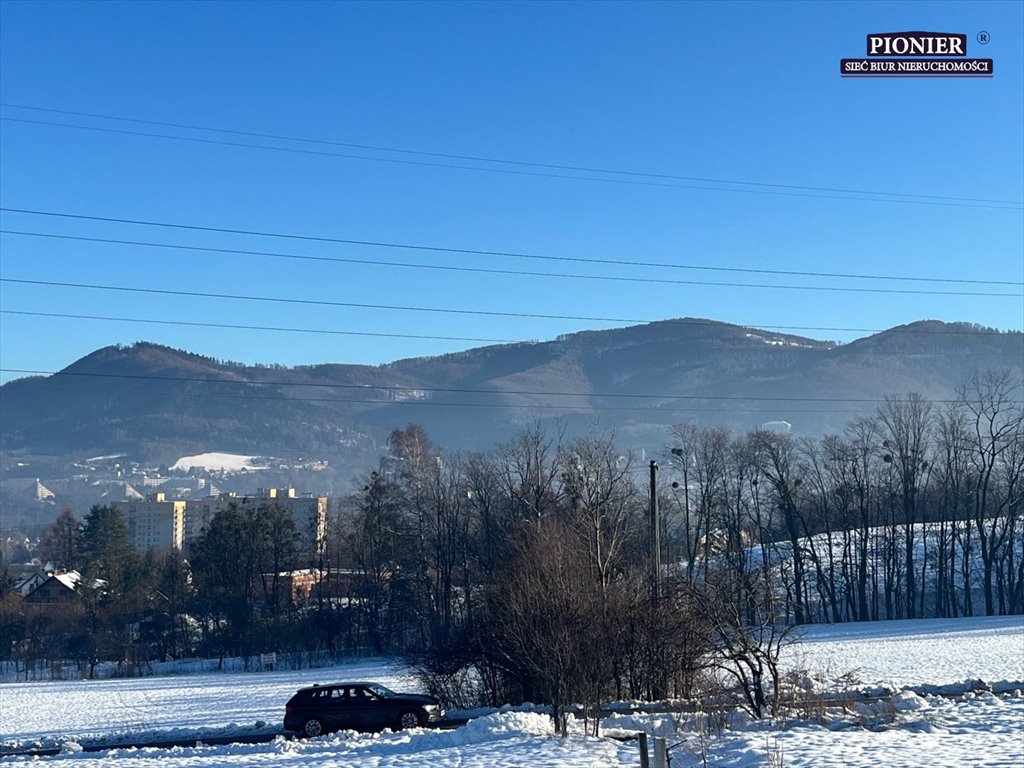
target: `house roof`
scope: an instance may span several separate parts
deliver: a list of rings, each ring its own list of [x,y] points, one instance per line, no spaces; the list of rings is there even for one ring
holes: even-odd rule
[[[23,596],[28,595],[40,585],[46,581],[48,577],[43,573],[36,572],[23,575],[15,580],[13,589],[17,591]]]
[[[81,575],[78,571],[70,570],[72,571],[56,572],[52,574],[52,578],[58,581],[69,589],[74,590],[81,579]]]

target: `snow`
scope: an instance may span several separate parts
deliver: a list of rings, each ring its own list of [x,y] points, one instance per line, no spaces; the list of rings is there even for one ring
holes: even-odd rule
[[[732,767],[762,765],[765,756],[772,751],[780,754],[787,768],[828,768],[846,766],[898,765],[907,768],[930,768],[972,766],[1020,766],[1024,760],[1024,745],[1021,738],[1021,729],[1024,724],[1024,699],[994,698],[988,702],[950,702],[936,698],[925,702],[925,707],[899,716],[887,727],[870,729],[851,723],[843,730],[804,726],[766,733],[749,731],[732,734],[714,747],[715,765]],[[761,755],[761,762],[750,760],[749,755]]]
[[[933,615],[935,602],[934,586],[937,580],[937,556],[940,538],[951,536],[950,523],[917,523],[910,527],[913,543],[913,557],[922,582],[926,587],[927,597],[923,606],[924,616]],[[844,559],[845,535],[842,530],[797,539],[799,548],[806,553],[816,550],[826,570],[831,559],[836,565],[834,580],[836,593],[842,596],[851,585],[847,584],[839,564]],[[983,570],[977,542],[978,533],[974,522],[958,522],[960,529],[970,526],[972,544],[969,549],[969,566],[965,584],[964,575],[959,566],[954,577],[955,589],[959,593],[969,586],[972,594],[975,610],[981,610],[984,604],[982,585]],[[893,536],[892,531],[882,525],[868,528],[866,536],[869,563],[874,570],[880,592],[884,592],[886,578],[880,564],[885,558],[885,542]],[[824,621],[829,613],[818,596],[818,574],[808,554],[805,560],[807,567],[805,577],[812,615]],[[792,544],[784,539],[769,544],[768,555],[769,562],[776,566],[783,564],[792,569]],[[954,540],[948,543],[950,553],[960,563],[964,557],[963,540]],[[753,545],[749,550],[752,562],[759,565],[764,563],[764,549],[759,545]],[[992,518],[985,521],[986,535],[991,535],[994,526],[1003,527],[1008,523],[1007,518]],[[860,542],[862,534],[858,529],[847,532],[854,542]],[[1024,542],[1018,541],[1015,558],[1024,558]],[[906,531],[905,526],[899,526],[897,535],[902,537]],[[878,605],[881,617],[885,618],[885,605]]]
[[[78,571],[72,571],[74,570],[53,574],[53,578],[59,581],[69,589],[74,590],[81,579],[81,576]]]
[[[173,470],[188,470],[194,468],[204,469],[210,471],[217,471],[236,472],[244,470],[262,469],[254,463],[257,457],[237,454],[218,452],[210,452],[192,456],[186,456],[179,459],[169,468]]]
[[[279,737],[268,744],[188,747],[169,749],[127,749],[91,754],[76,753],[74,746],[49,760],[61,765],[117,766],[121,768],[165,768],[169,763],[176,768],[205,768],[209,766],[317,766],[324,768],[359,766],[363,768],[413,768],[428,765],[432,768],[485,768],[505,766],[530,766],[534,768],[601,768],[605,766],[628,765],[635,748],[605,739],[555,738],[548,716],[529,713],[509,713],[480,718],[459,729],[447,731],[416,729],[399,733],[367,734],[346,733],[305,740],[291,740]],[[26,765],[39,761],[29,758],[10,758],[2,765]]]
[[[802,641],[792,649],[789,660],[791,667],[802,667],[812,672],[825,672],[834,677],[850,672],[866,684],[893,685],[949,684],[968,679],[980,679],[990,683],[1002,681],[1024,681],[1024,616],[951,618],[815,625],[801,628]]]
[[[209,673],[176,677],[154,677],[38,683],[10,683],[0,686],[0,730],[4,741],[58,736],[105,741],[129,733],[134,741],[177,739],[180,730],[208,729],[211,736],[217,728],[229,733],[250,732],[273,732],[280,728],[286,701],[301,687],[340,680],[372,680],[398,691],[418,692],[417,680],[393,662],[377,659],[326,669],[249,673]],[[269,724],[269,731],[254,726],[258,721]]]
[[[397,663],[376,658],[327,669],[280,672],[201,673],[188,676],[0,685],[0,731],[6,744],[60,744],[63,752],[49,759],[61,765],[179,768],[290,766],[332,766],[463,768],[498,766],[530,768],[639,765],[637,743],[584,737],[579,722],[568,739],[554,737],[549,717],[539,712],[504,710],[482,716],[455,730],[415,729],[398,733],[367,734],[345,733],[305,740],[279,737],[265,743],[81,752],[81,744],[212,738],[219,735],[274,734],[279,730],[285,702],[297,688],[317,682],[359,679],[376,680],[396,690],[417,691],[416,681]],[[1020,617],[983,617],[970,619],[880,622],[804,628],[803,642],[787,650],[786,666],[837,677],[854,668],[862,681],[905,688],[889,699],[856,700],[815,713],[792,711],[776,722],[755,723],[743,716],[732,716],[731,730],[707,728],[708,715],[620,714],[606,719],[603,732],[625,735],[641,730],[667,736],[675,766],[703,765],[702,750],[709,765],[736,768],[784,764],[788,768],[894,765],[925,768],[972,766],[1019,766],[1024,764],[1024,697],[1024,662],[1024,620]],[[990,692],[980,685],[960,686],[954,696],[938,696],[926,689],[968,678],[1011,682]],[[39,763],[37,757],[0,757],[0,767]]]

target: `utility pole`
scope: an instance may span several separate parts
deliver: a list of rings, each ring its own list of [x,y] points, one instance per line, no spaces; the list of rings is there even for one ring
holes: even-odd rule
[[[661,560],[660,535],[660,520],[657,491],[657,479],[658,465],[655,460],[650,460],[650,515],[651,537],[652,585],[652,600],[656,605],[660,596]]]

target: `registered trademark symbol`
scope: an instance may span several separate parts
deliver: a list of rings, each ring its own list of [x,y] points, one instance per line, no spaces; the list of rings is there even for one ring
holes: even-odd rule
[[[977,34],[977,40],[980,44],[985,45],[989,44],[990,38],[989,32],[982,31]]]

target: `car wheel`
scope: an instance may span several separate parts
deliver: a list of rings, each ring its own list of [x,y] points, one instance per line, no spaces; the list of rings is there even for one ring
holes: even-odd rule
[[[303,727],[303,733],[308,737],[315,737],[321,735],[324,731],[322,722],[319,720],[314,718],[306,721]]]
[[[398,728],[401,730],[418,727],[422,726],[422,716],[414,710],[404,710],[399,717]]]

